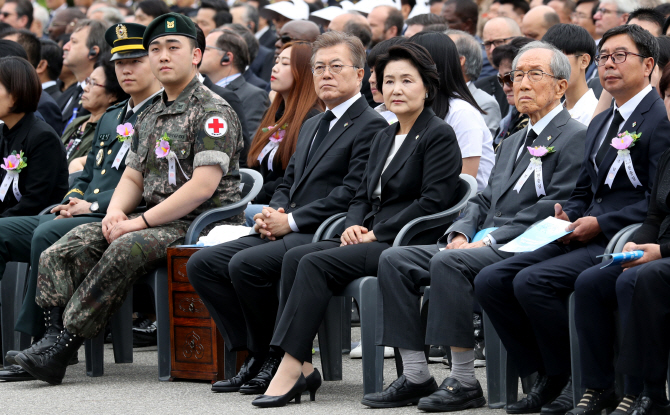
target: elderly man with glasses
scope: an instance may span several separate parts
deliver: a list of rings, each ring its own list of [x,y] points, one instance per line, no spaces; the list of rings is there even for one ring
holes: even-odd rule
[[[525,399],[507,407],[508,413],[563,413],[574,415],[594,415],[616,406],[617,400],[614,388],[613,347],[616,342],[614,312],[618,308],[621,322],[625,325],[635,280],[634,273],[622,273],[622,268],[617,266],[601,269],[600,257],[611,238],[622,228],[645,220],[652,183],[660,155],[670,146],[669,124],[663,102],[649,83],[659,49],[656,39],[648,32],[635,24],[613,28],[603,35],[596,60],[601,84],[614,98],[613,106],[593,119],[587,133],[584,156],[576,185],[567,203],[555,205],[555,218],[566,221],[569,234],[557,241],[531,252],[516,256],[483,269],[475,280],[476,297],[488,315],[522,377],[539,372],[538,380]],[[571,410],[573,401],[570,377],[570,347],[567,299],[574,290],[576,301],[576,320],[581,358],[582,385],[586,392],[577,407]],[[614,413],[618,415],[631,414],[633,399],[628,395]],[[641,392],[640,385],[629,377],[625,393],[633,396]],[[512,77],[519,80],[523,75],[516,71]]]
[[[595,32],[599,40],[605,32],[615,27],[626,24],[630,13],[639,7],[638,1],[633,0],[603,0],[600,3],[593,16],[593,20],[595,21]]]
[[[511,253],[500,251],[500,247],[523,233],[529,226],[553,213],[555,203],[567,200],[576,182],[579,162],[583,154],[586,127],[574,120],[559,102],[565,92],[570,74],[570,62],[561,52],[546,43],[532,42],[522,49],[506,82],[513,84],[517,108],[530,116],[529,126],[506,139],[497,153],[496,163],[486,188],[469,202],[461,218],[449,228],[437,244],[392,248],[382,253],[379,263],[378,280],[381,298],[379,315],[383,316],[378,332],[377,343],[400,348],[409,398],[414,397],[423,411],[453,411],[482,406],[485,402],[481,387],[474,373],[473,281],[481,269],[510,257]],[[437,392],[419,401],[416,393],[417,385],[431,378],[423,352],[424,344],[451,345],[452,371]],[[529,146],[553,147],[554,152],[542,157],[542,191],[524,174],[533,164]],[[431,285],[431,300],[425,337],[422,329],[419,302],[421,286]],[[408,396],[385,399],[405,403]],[[475,238],[483,233],[488,233],[480,241]]]

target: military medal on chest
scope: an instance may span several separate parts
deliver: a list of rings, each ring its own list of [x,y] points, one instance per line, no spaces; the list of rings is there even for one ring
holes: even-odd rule
[[[104,151],[101,147],[98,152],[96,156],[96,166],[101,166],[104,158]]]

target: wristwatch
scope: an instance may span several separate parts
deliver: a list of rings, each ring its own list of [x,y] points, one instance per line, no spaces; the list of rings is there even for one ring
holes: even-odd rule
[[[491,237],[488,235],[485,236],[485,237],[481,239],[485,246],[491,246],[492,244]]]
[[[97,201],[95,202],[93,202],[90,207],[89,210],[93,213],[97,212],[99,209],[99,205]]]

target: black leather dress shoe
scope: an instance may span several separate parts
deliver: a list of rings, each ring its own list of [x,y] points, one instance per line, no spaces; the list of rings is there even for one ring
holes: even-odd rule
[[[538,375],[535,383],[525,398],[513,404],[507,405],[506,410],[507,414],[516,414],[539,413],[544,405],[553,401],[557,398],[568,381],[568,377],[558,376],[554,376]]]
[[[631,415],[666,415],[670,414],[670,404],[668,404],[667,400],[664,402],[658,402],[649,397],[644,395],[640,395],[634,402],[632,410]]]
[[[575,408],[567,412],[566,415],[596,415],[601,413],[603,409],[614,409],[617,405],[618,402],[614,388],[604,389],[589,389],[587,388],[582,398]]]
[[[8,382],[14,382],[35,380],[37,379],[31,375],[18,365],[11,365],[0,370],[0,380]]]
[[[418,409],[429,412],[444,412],[457,411],[484,406],[486,403],[480,383],[477,381],[475,387],[465,387],[457,380],[453,378],[446,378],[441,385],[438,390],[429,396],[420,399],[418,405]]]
[[[548,415],[563,415],[574,408],[573,399],[572,385],[572,381],[571,376],[569,380],[563,389],[558,397],[552,402],[546,405],[541,408],[541,413]]]
[[[363,397],[361,403],[367,406],[375,408],[388,408],[399,407],[417,404],[421,398],[428,396],[436,391],[438,387],[433,377],[421,384],[414,384],[409,382],[404,375],[402,375],[388,386],[383,392],[367,394]]]
[[[277,370],[280,363],[280,359],[276,357],[267,357],[265,360],[259,372],[255,377],[244,384],[239,388],[239,392],[243,394],[263,394],[265,393]]]
[[[236,392],[240,390],[240,387],[255,377],[261,369],[263,361],[256,358],[252,355],[248,355],[240,370],[237,375],[229,379],[218,381],[212,385],[211,390],[214,392]]]

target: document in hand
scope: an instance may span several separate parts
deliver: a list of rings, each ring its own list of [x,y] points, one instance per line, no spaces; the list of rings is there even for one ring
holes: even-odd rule
[[[609,256],[613,260],[600,268],[603,269],[608,267],[613,266],[632,261],[642,258],[645,251],[637,250],[623,253],[608,254],[600,255],[595,258],[600,258]]]
[[[554,217],[547,217],[546,219],[529,228],[522,234],[513,240],[501,247],[500,250],[507,252],[531,252],[558,239],[567,234],[573,231],[565,231],[570,222],[558,219]]]

